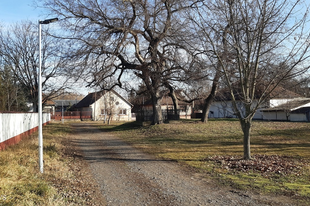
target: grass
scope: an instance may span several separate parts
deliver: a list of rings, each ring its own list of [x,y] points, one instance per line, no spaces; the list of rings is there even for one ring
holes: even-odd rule
[[[67,201],[63,196],[54,186],[53,181],[64,181],[73,177],[74,175],[68,166],[68,160],[63,155],[63,148],[62,141],[71,131],[69,124],[49,124],[43,128],[44,148],[44,172],[42,175],[39,170],[38,159],[38,140],[37,133],[35,133],[27,139],[22,140],[19,144],[9,147],[5,150],[0,152],[0,204],[5,206],[14,205],[75,205],[76,202],[83,202],[77,196],[76,201]]]
[[[242,142],[242,133],[238,122],[233,119],[227,120],[212,120],[206,125],[193,120],[179,121],[172,121],[168,124],[149,126],[142,126],[136,122],[124,123],[119,122],[108,125],[100,125],[101,128],[116,134],[135,146],[160,158],[175,160],[189,166],[224,185],[229,185],[236,189],[249,190],[264,194],[279,194],[297,198],[305,202],[310,200],[310,169],[309,165],[310,159],[310,123],[274,122],[253,122],[251,141],[252,155],[277,155],[289,158],[301,166],[299,170],[287,175],[273,173],[266,175],[260,172],[250,170],[245,172],[227,169],[218,162],[209,160],[215,156],[232,156],[237,157],[243,155]],[[55,185],[70,182],[76,178],[69,166],[73,160],[66,157],[64,153],[66,136],[72,132],[69,124],[60,124],[54,123],[43,127],[44,145],[44,174],[39,173],[38,160],[38,140],[36,134],[23,141],[0,152],[0,205],[83,205],[86,200],[74,194],[74,187],[63,187],[61,192]],[[71,194],[69,197],[63,194]]]
[[[243,152],[242,139],[243,134],[240,128],[239,122],[232,119],[226,120],[213,120],[208,122],[208,124],[203,124],[197,121],[172,121],[168,124],[149,126],[141,126],[135,122],[112,125],[100,127],[115,133],[135,146],[160,158],[174,160],[190,166],[205,174],[207,176],[216,179],[220,184],[229,185],[237,189],[250,190],[264,194],[278,194],[292,196],[299,198],[303,201],[310,200],[310,169],[309,165],[310,161],[310,123],[276,122],[254,122],[251,134],[251,147],[252,155],[261,155],[285,157],[297,164],[299,169],[287,175],[272,173],[267,174],[253,170],[244,172],[225,168],[218,162],[209,160],[211,157],[218,156],[242,157]]]

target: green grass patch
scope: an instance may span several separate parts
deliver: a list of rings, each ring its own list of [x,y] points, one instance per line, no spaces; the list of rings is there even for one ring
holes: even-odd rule
[[[206,124],[194,120],[178,121],[172,121],[167,124],[156,125],[152,126],[142,125],[135,122],[114,125],[100,125],[101,128],[115,133],[136,147],[161,158],[173,160],[184,163],[199,170],[208,176],[217,180],[220,184],[229,185],[235,188],[246,190],[252,190],[264,194],[268,193],[286,195],[297,197],[304,199],[310,199],[310,190],[309,186],[310,176],[309,164],[310,160],[310,123],[276,122],[266,122],[254,121],[251,134],[251,147],[252,155],[263,156],[277,157],[284,161],[282,167],[294,167],[290,173],[282,174],[280,169],[275,172],[265,172],[252,169],[244,172],[235,169],[227,168],[219,162],[207,160],[211,157],[218,156],[242,157],[243,153],[243,135],[239,122],[235,119],[213,119]],[[289,165],[284,162],[289,160]]]

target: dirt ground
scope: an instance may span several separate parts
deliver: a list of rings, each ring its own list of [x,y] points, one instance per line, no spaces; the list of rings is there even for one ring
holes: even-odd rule
[[[78,191],[84,196],[88,198],[87,205],[117,205],[121,206],[140,205],[149,205],[164,206],[173,205],[177,206],[182,205],[252,205],[295,205],[293,201],[286,197],[279,197],[265,196],[218,186],[210,180],[205,178],[200,174],[175,162],[159,160],[132,147],[117,137],[107,132],[103,132],[96,128],[96,125],[89,123],[85,124],[73,123],[75,134],[70,137],[68,141],[67,155],[73,156],[75,162],[72,167],[81,183],[76,185]]]

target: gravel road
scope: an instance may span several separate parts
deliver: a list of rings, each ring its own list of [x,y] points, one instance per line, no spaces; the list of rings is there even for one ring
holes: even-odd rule
[[[102,194],[106,200],[107,205],[116,206],[130,206],[149,205],[164,206],[173,205],[177,206],[182,205],[190,206],[207,205],[291,205],[289,198],[270,197],[238,191],[232,189],[215,186],[211,181],[201,177],[202,175],[185,168],[175,162],[161,160],[157,159],[134,148],[110,133],[100,131],[94,124],[89,123],[85,124],[71,124],[76,131],[76,135],[73,141],[83,152],[84,159],[86,159],[94,178],[98,182]]]

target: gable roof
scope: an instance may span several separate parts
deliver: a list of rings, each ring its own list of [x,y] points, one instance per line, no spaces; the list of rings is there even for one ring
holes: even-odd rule
[[[173,105],[173,101],[172,98],[168,95],[166,95],[162,97],[161,101],[161,105]],[[189,103],[178,99],[178,102],[179,105],[190,105],[193,103]],[[178,94],[175,95],[177,95],[177,99],[178,98],[186,99],[184,97],[180,97],[182,96]]]
[[[162,107],[164,105],[173,105],[173,101],[171,97],[168,94],[168,92],[164,91],[161,99],[161,103]],[[178,90],[177,92],[176,90],[176,95],[178,99],[178,104],[181,105],[189,105],[193,103],[189,103],[185,101],[180,100],[180,99],[184,99],[186,98],[182,96],[181,91],[182,90]],[[152,105],[152,101],[151,99],[147,99],[144,103],[143,106],[148,106]],[[142,105],[143,104],[139,105],[142,106]]]
[[[48,100],[43,104],[46,106],[55,106],[56,103],[54,102],[56,101]]]
[[[76,104],[80,101],[76,100],[54,100],[55,104],[56,107],[63,106],[71,106]]]
[[[94,103],[94,102],[98,100],[107,93],[110,92],[114,93],[116,95],[121,99],[128,104],[132,106],[133,105],[129,102],[115,91],[113,90],[107,91],[105,90],[97,92],[91,93],[90,93],[86,96],[79,102],[75,105],[75,108],[79,108],[88,107]]]
[[[299,98],[287,102],[287,103],[282,104],[275,107],[273,107],[260,110],[262,111],[270,112],[277,111],[292,111],[305,107],[310,107],[310,99],[308,98]]]
[[[284,88],[280,86],[276,87],[272,92],[271,91],[270,98],[277,99],[287,99],[298,98],[302,98],[302,96],[294,92]]]

